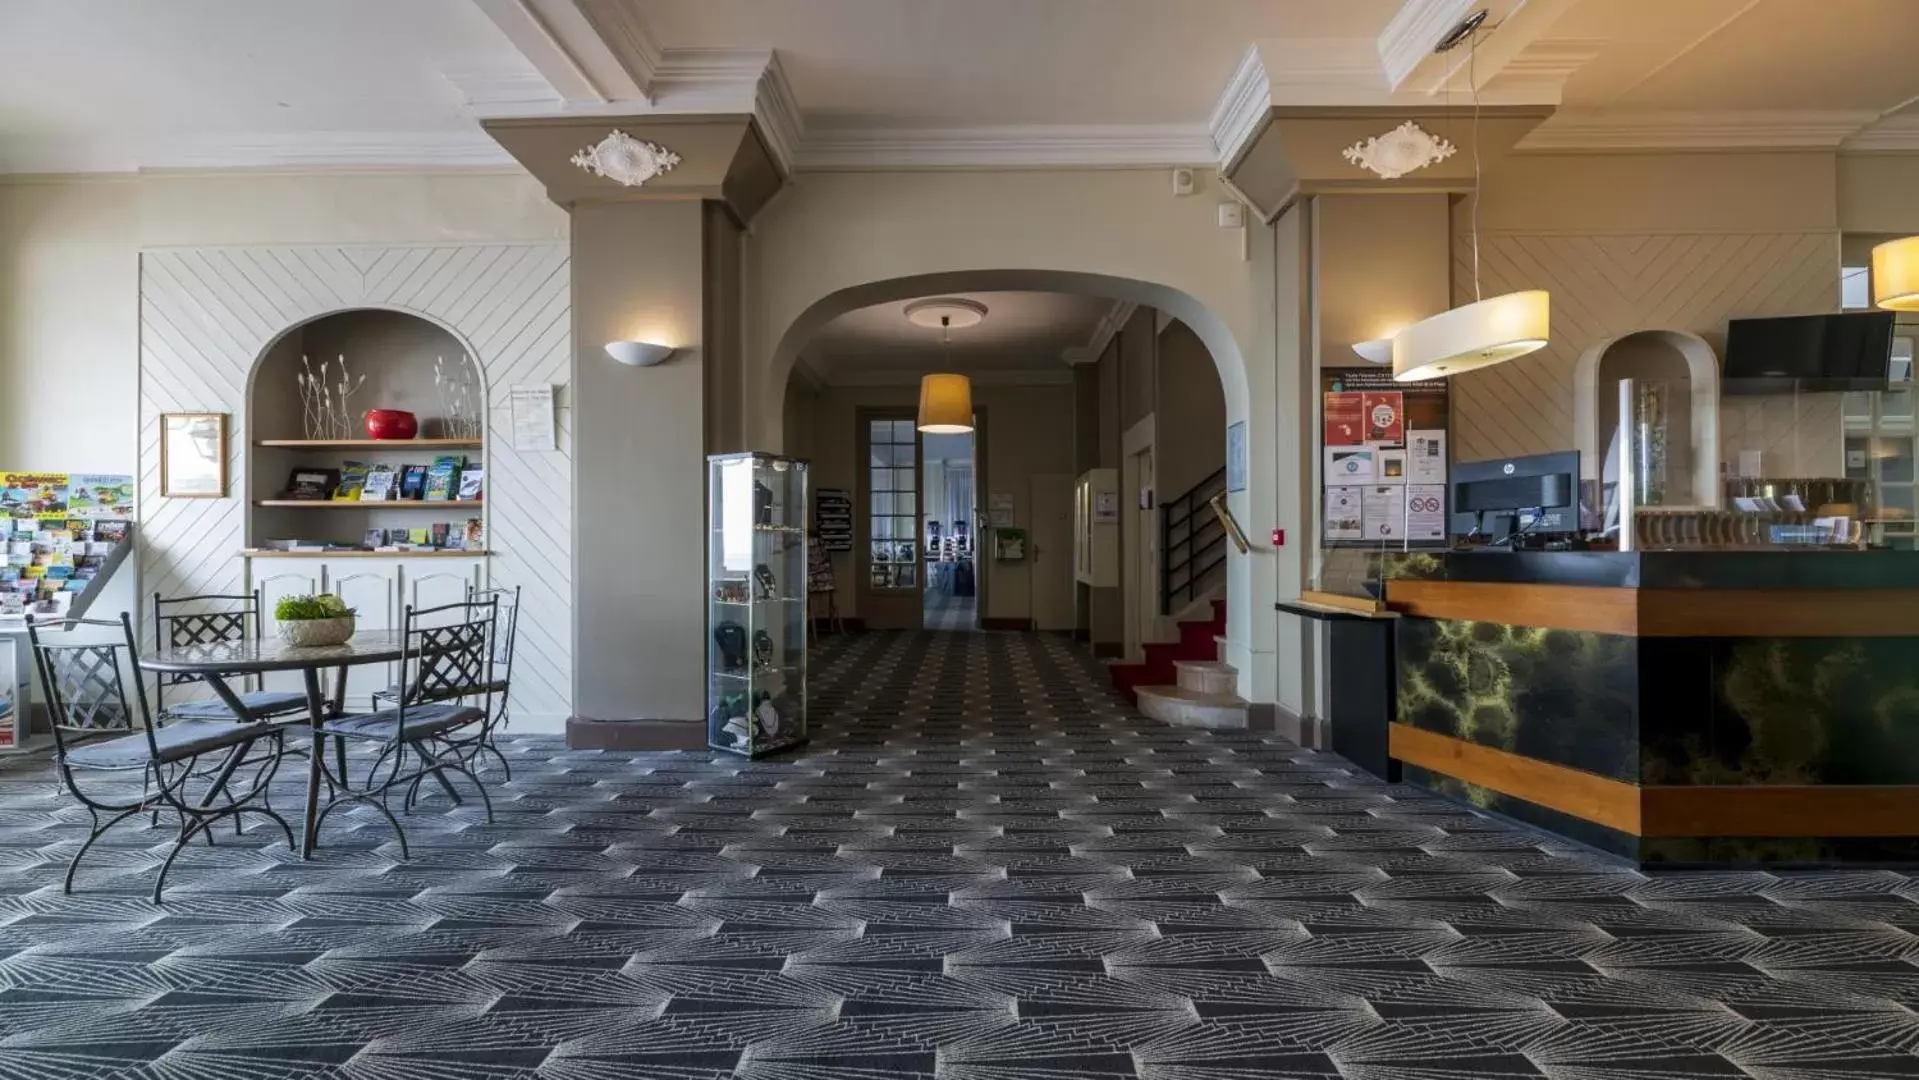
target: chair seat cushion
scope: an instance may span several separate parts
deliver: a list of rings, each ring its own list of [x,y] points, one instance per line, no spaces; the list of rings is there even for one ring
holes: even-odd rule
[[[466,688],[471,694],[506,693],[510,685],[506,675],[496,670],[494,680],[489,683],[481,683]],[[371,696],[375,702],[388,702],[397,704],[403,693],[402,688],[396,684],[375,692]]]
[[[251,723],[191,719],[173,721],[155,730],[154,735],[161,762],[174,762],[212,751],[238,746],[274,732],[273,728]],[[110,769],[139,767],[149,762],[150,754],[146,733],[140,732],[109,740],[86,743],[67,752],[68,763],[80,767]]]
[[[240,695],[240,700],[250,715],[256,718],[305,710],[309,707],[303,691],[256,691]],[[167,716],[185,718],[233,719],[233,711],[225,702],[217,698],[181,703],[167,708]]]
[[[484,711],[478,708],[450,703],[411,706],[405,711],[406,738],[426,737],[485,719]],[[391,740],[399,737],[400,712],[397,708],[368,713],[342,716],[329,721],[323,727],[324,732],[350,737]]]

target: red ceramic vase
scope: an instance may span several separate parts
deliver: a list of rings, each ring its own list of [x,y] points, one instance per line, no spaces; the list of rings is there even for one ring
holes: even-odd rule
[[[418,432],[418,422],[415,414],[409,411],[389,409],[372,409],[365,414],[365,425],[369,437],[376,440],[407,440],[415,438]]]

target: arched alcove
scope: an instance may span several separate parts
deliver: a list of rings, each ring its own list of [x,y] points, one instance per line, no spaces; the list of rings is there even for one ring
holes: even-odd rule
[[[1215,360],[1230,420],[1244,416],[1248,394],[1246,364],[1237,340],[1222,319],[1189,294],[1162,284],[1121,277],[1061,270],[999,269],[940,272],[893,278],[838,290],[815,301],[786,327],[777,340],[763,387],[762,414],[770,425],[779,425],[788,379],[806,343],[828,322],[850,311],[886,303],[939,294],[993,291],[1057,292],[1101,297],[1155,308],[1183,322],[1197,334]]]
[[[1673,393],[1668,409],[1667,505],[1716,506],[1720,503],[1718,433],[1719,369],[1716,353],[1704,339],[1690,332],[1663,329],[1638,331],[1601,341],[1582,354],[1575,369],[1575,443],[1581,455],[1581,469],[1587,479],[1600,479],[1619,418],[1618,382],[1627,378],[1665,383]]]

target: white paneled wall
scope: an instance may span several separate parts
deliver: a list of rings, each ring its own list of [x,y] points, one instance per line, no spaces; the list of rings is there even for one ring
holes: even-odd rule
[[[282,247],[154,250],[141,255],[141,567],[143,595],[238,591],[241,587],[246,454],[246,390],[253,365],[281,332],[339,309],[378,307],[419,315],[445,326],[472,348],[487,380],[490,417],[486,450],[489,569],[492,583],[524,589],[514,676],[514,716],[527,729],[557,729],[571,711],[572,433],[570,402],[570,277],[565,243],[355,247]],[[157,417],[175,411],[229,412],[232,454],[229,499],[164,499],[159,498]],[[511,449],[508,387],[545,384],[561,387],[558,451],[523,453]]]
[[[1595,343],[1637,330],[1689,330],[1721,348],[1728,318],[1836,311],[1839,285],[1839,247],[1832,233],[1576,235],[1578,234],[1484,234],[1479,249],[1483,296],[1543,287],[1552,293],[1551,343],[1537,354],[1453,379],[1453,457],[1460,461],[1569,449],[1573,444],[1574,373],[1579,357]],[[1472,247],[1464,234],[1454,238],[1454,303],[1473,301]]]

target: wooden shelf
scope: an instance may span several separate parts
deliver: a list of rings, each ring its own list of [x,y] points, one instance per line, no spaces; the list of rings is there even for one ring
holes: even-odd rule
[[[478,439],[417,438],[402,440],[348,439],[338,440],[312,440],[266,439],[255,441],[258,447],[300,449],[371,449],[390,450],[431,449],[481,449],[482,443]]]
[[[461,501],[454,500],[438,501],[408,500],[376,501],[267,499],[254,501],[253,506],[267,508],[328,509],[334,510],[357,509],[406,510],[481,509],[485,504],[483,500]]]
[[[323,559],[354,558],[445,558],[484,557],[490,555],[490,550],[427,550],[388,552],[363,550],[359,549],[321,552],[305,551],[283,551],[268,549],[243,549],[242,556],[249,558],[294,558]]]

